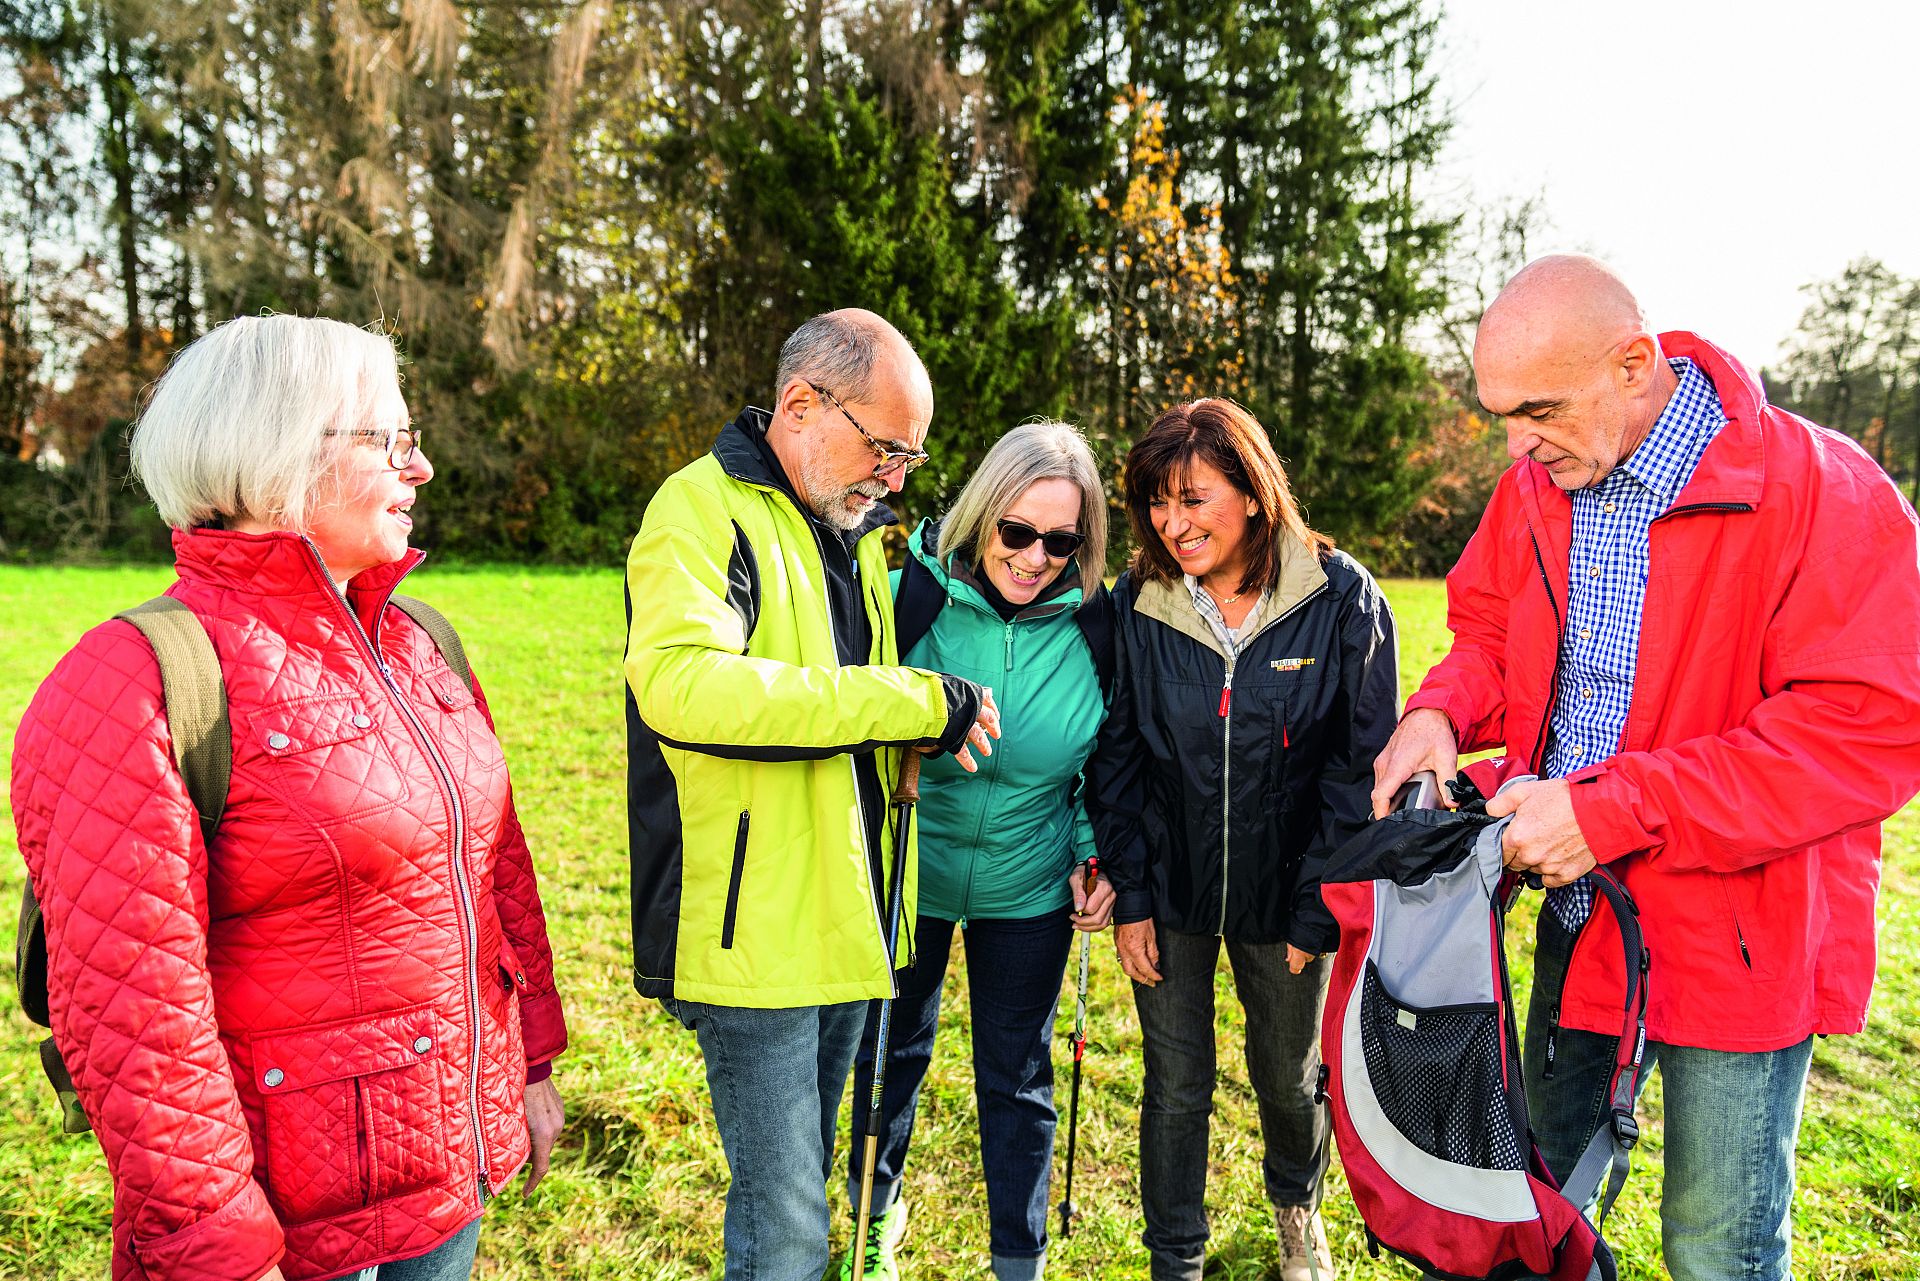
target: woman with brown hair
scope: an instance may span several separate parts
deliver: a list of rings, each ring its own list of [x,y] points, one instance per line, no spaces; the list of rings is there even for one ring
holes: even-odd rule
[[[1394,729],[1398,704],[1395,636],[1389,607],[1367,570],[1305,524],[1267,434],[1249,412],[1228,400],[1202,399],[1163,412],[1127,457],[1124,480],[1137,551],[1113,592],[1117,654],[1114,700],[1088,770],[1088,805],[1102,859],[1118,895],[1113,916],[1122,966],[1133,981],[1146,1058],[1141,1124],[1141,1188],[1154,1281],[1200,1278],[1208,1230],[1204,1199],[1215,1066],[1214,974],[1223,941],[1245,1016],[1247,1058],[1265,1142],[1264,1182],[1276,1215],[1285,1281],[1326,1281],[1334,1275],[1318,1210],[1329,1140],[1324,1111],[1314,1102],[1320,1016],[1337,929],[1318,896],[1325,857],[1370,817],[1371,763]]]

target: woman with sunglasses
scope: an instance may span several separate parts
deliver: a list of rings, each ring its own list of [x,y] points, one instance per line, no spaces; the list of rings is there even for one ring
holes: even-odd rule
[[[912,966],[903,973],[893,1011],[871,1227],[859,1276],[896,1278],[894,1251],[906,1229],[907,1203],[899,1196],[919,1090],[930,1063],[954,931],[961,928],[969,982],[973,1060],[993,1272],[998,1281],[1029,1281],[1043,1274],[1047,1243],[1048,1185],[1056,1116],[1052,1100],[1051,1029],[1074,931],[1103,929],[1113,900],[1104,882],[1084,885],[1092,835],[1078,798],[1081,770],[1104,716],[1101,671],[1110,668],[1110,614],[1102,578],[1106,541],[1106,506],[1093,456],[1080,432],[1059,422],[1016,427],[995,444],[942,521],[923,523],[910,538],[908,564],[893,576],[903,662],[991,686],[1003,714],[1003,735],[975,774],[948,758],[930,758],[923,767],[919,808],[918,912]],[[871,1090],[876,1026],[871,1018],[855,1065],[856,1099]],[[855,1143],[849,1171],[850,1200],[858,1201],[860,1144]],[[855,1275],[851,1257],[840,1276]]]
[[[172,533],[178,575],[165,594],[197,618],[219,659],[231,763],[223,808],[202,815],[174,756],[157,652],[127,620],[95,626],[60,661],[22,718],[12,762],[12,799],[21,847],[44,917],[52,1030],[113,1178],[112,1277],[156,1281],[336,1278],[451,1281],[471,1274],[484,1204],[524,1168],[529,1192],[543,1175],[564,1115],[550,1067],[567,1040],[538,886],[487,701],[393,593],[424,556],[409,547],[419,489],[435,475],[401,393],[394,347],[385,336],[329,320],[274,316],[233,319],[186,347],[160,380],[132,436],[132,463]]]
[[[1117,678],[1109,716],[1088,769],[1088,805],[1114,888],[1117,949],[1134,988],[1144,1047],[1140,1176],[1151,1276],[1157,1281],[1199,1281],[1209,1232],[1204,1203],[1215,1074],[1215,971],[1224,944],[1244,1014],[1248,1071],[1260,1111],[1265,1191],[1275,1211],[1283,1281],[1332,1281],[1334,1273],[1318,1209],[1328,1149],[1326,1111],[1314,1101],[1320,1017],[1337,930],[1318,893],[1326,856],[1371,817],[1372,762],[1395,728],[1398,701],[1394,626],[1388,605],[1367,570],[1305,524],[1267,434],[1249,412],[1227,400],[1204,399],[1175,407],[1160,416],[1127,457],[1124,483],[1137,551],[1114,591]]]

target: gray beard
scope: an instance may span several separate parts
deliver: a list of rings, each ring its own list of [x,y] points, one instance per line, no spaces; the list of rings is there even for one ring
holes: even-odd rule
[[[802,465],[799,481],[801,496],[817,517],[832,527],[843,532],[854,530],[865,518],[865,512],[852,510],[845,501],[853,494],[861,494],[876,501],[883,499],[888,491],[885,483],[877,479],[869,479],[850,486],[843,486],[827,475],[823,464],[813,459]]]

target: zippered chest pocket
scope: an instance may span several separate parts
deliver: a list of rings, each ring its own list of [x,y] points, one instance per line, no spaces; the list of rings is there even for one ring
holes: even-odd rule
[[[408,799],[412,790],[386,739],[395,729],[387,722],[396,715],[390,705],[349,695],[311,698],[263,707],[253,713],[244,729],[235,728],[236,773],[253,772],[274,794],[313,821],[323,825],[344,822],[393,808]]]

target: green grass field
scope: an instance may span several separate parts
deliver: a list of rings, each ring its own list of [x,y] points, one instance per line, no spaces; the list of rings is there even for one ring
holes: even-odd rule
[[[621,588],[617,574],[507,570],[422,572],[409,588],[441,606],[461,628],[497,714],[542,880],[574,1040],[556,1073],[570,1116],[553,1174],[530,1201],[512,1192],[491,1207],[478,1275],[519,1280],[706,1277],[718,1269],[725,1172],[695,1043],[655,1002],[636,997],[629,984],[619,660]],[[1795,1273],[1804,1277],[1920,1277],[1920,919],[1920,807],[1911,807],[1891,824],[1881,915],[1882,976],[1867,1034],[1820,1043],[1801,1141]],[[63,1138],[32,1047],[39,1034],[14,1007],[10,984],[0,989],[0,1276],[50,1281],[105,1277],[110,1194],[104,1163],[92,1137]],[[1074,1236],[1051,1247],[1055,1277],[1145,1277],[1135,1172],[1140,1036],[1124,981],[1105,935],[1097,940],[1076,1200],[1084,1211]],[[953,991],[907,1174],[914,1223],[901,1257],[908,1276],[986,1277],[987,1244],[963,1000]],[[86,627],[160,590],[171,574],[158,569],[0,569],[0,759],[10,754],[14,727],[40,678]],[[1268,1274],[1274,1230],[1259,1186],[1260,1143],[1226,971],[1220,973],[1222,1061],[1209,1195],[1219,1276],[1252,1279]],[[1611,1231],[1630,1278],[1658,1277],[1660,1098],[1657,1075],[1641,1105],[1648,1134]],[[1443,650],[1442,589],[1436,582],[1393,582],[1388,589],[1401,621],[1404,674],[1415,680]],[[1404,1264],[1368,1261],[1336,1164],[1326,1210],[1344,1276],[1413,1276]],[[0,909],[11,911],[23,875],[10,822],[0,825]],[[1065,1069],[1070,988],[1056,1061]]]

